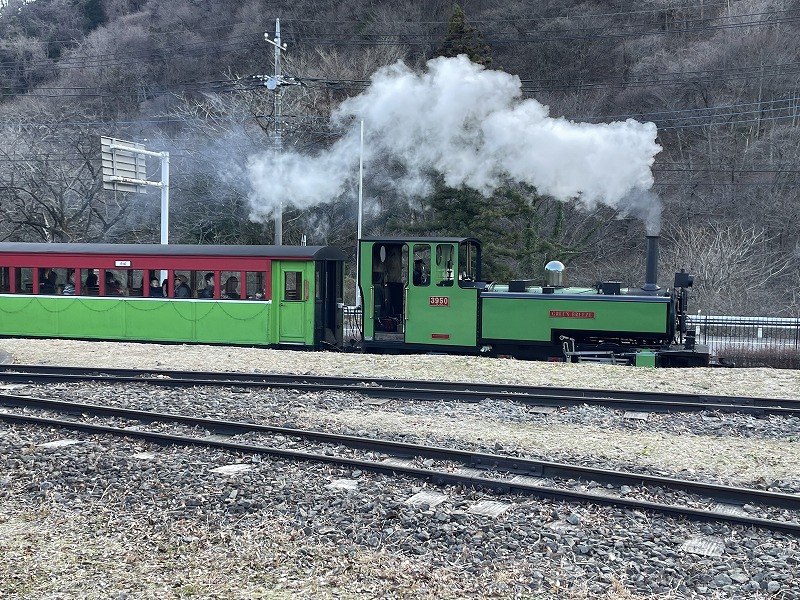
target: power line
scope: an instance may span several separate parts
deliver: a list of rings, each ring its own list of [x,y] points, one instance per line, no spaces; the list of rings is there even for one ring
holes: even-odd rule
[[[800,114],[796,113],[795,114],[789,115],[766,117],[761,117],[749,119],[739,119],[727,121],[704,123],[698,123],[687,125],[682,125],[659,127],[659,131],[695,128],[700,127],[727,126],[747,123],[751,123],[769,121],[777,121],[787,119],[800,119]]]
[[[82,55],[74,51],[72,55],[56,61],[44,60],[26,62],[20,61],[0,65],[0,72],[6,72],[13,73],[21,69],[28,70],[42,70],[59,72],[77,69],[100,68],[111,68],[133,64],[141,64],[141,59],[151,59],[155,62],[161,62],[178,58],[182,58],[187,55],[193,56],[218,55],[224,51],[241,51],[253,48],[258,49],[262,47],[262,40],[256,39],[254,35],[252,40],[244,44],[238,39],[249,40],[250,35],[215,44],[204,41],[177,45],[173,47],[135,51],[125,51],[116,53],[93,55]],[[163,52],[169,53],[166,57]]]
[[[800,184],[800,179],[796,181],[750,182],[704,182],[700,181],[664,182],[654,182],[653,187],[713,187],[730,187],[735,188],[739,187],[743,188],[754,187],[773,187],[777,185],[783,186]]]
[[[655,173],[666,173],[670,172],[689,173],[722,173],[728,175],[734,175],[769,174],[793,174],[800,173],[800,168],[784,169],[731,169],[710,167],[706,168],[678,168],[670,169],[653,167],[652,171]]]
[[[660,115],[678,114],[689,112],[712,111],[744,107],[759,106],[785,102],[793,102],[797,105],[800,105],[800,96],[793,96],[784,98],[763,100],[754,102],[732,104],[711,106],[668,110],[643,113],[636,113],[616,114],[600,116],[589,116],[575,117],[573,118],[579,120],[602,119],[618,119],[633,118],[656,117]]]
[[[18,121],[0,122],[0,127],[5,126],[15,127],[26,126],[70,127],[91,126],[159,124],[168,124],[203,123],[208,121],[199,117],[188,117],[177,116],[133,121],[88,121],[84,122],[70,121],[66,122],[48,121]],[[794,108],[794,114],[771,116],[762,116],[746,119],[737,118],[721,121],[699,122],[683,125],[674,125],[658,126],[658,131],[726,126],[741,124],[760,122],[780,121],[788,119],[796,119],[800,122],[800,108]],[[327,121],[327,117],[323,116],[295,115],[286,115],[281,118],[285,120],[308,121]],[[726,115],[710,115],[710,117],[729,116],[734,117],[757,113],[761,111],[744,111],[739,113],[730,113]],[[220,120],[219,123],[245,124],[245,121],[237,120]],[[256,115],[252,117],[269,120],[273,119],[272,115]],[[773,110],[789,110],[788,107]],[[605,119],[603,116],[595,119]]]
[[[712,26],[712,28],[729,26],[740,27],[759,25],[772,25],[787,22],[792,22],[797,19],[797,8],[726,15],[721,14],[698,18],[673,19],[672,23],[695,24],[710,23],[718,21],[762,18],[764,19]],[[510,19],[469,19],[468,22],[473,25],[513,24],[518,26],[522,23],[539,23],[544,21],[589,19],[595,21],[601,17],[627,16],[664,13],[656,9],[608,13],[598,13],[586,12],[582,14],[564,15],[549,17],[544,16],[518,17]],[[361,21],[340,20],[296,19],[288,18],[285,23],[302,25],[307,24],[336,25],[335,30],[341,30],[348,25],[363,28],[365,23]],[[580,31],[580,32],[609,30],[616,27],[621,28],[641,27],[642,23],[628,22],[616,24],[610,23],[589,27],[564,27],[553,31],[561,32]],[[385,21],[384,25],[400,25],[406,28],[410,25],[443,26],[449,25],[449,21],[415,21],[411,23],[404,21]],[[428,33],[416,34],[405,31],[370,31],[369,35],[381,35],[428,36]],[[706,28],[681,28],[663,29],[663,22],[660,18],[657,22],[665,33],[683,33],[689,30],[706,30]],[[517,26],[512,35],[539,33],[534,31],[519,31]],[[504,34],[504,32],[491,32],[482,34],[484,41],[491,35]],[[724,3],[708,5],[702,8],[725,5]],[[319,36],[329,34],[327,31],[313,34]],[[660,33],[663,31],[642,30],[651,33]],[[338,35],[351,35],[350,31]],[[303,31],[303,27],[298,27],[297,31]],[[786,16],[777,18],[781,14]]]
[[[800,74],[800,62],[758,65],[692,72],[655,74],[654,78],[630,79],[623,76],[607,81],[563,83],[563,79],[522,80],[521,92],[529,94],[535,93],[580,90],[584,91],[608,87],[631,88],[699,84],[706,84],[718,81],[732,81],[795,75]],[[150,97],[165,93],[201,91],[212,91],[223,93],[263,89],[263,85],[258,82],[239,79],[230,81],[192,82],[181,82],[153,87],[143,83],[126,86],[118,86],[99,92],[79,91],[94,89],[90,87],[40,87],[29,94],[39,97],[112,98],[126,94],[139,96],[144,95]],[[367,80],[308,78],[294,78],[301,83],[323,85],[329,87],[347,89],[366,89],[371,83]],[[533,84],[544,81],[560,82],[560,85],[550,87]],[[13,92],[0,92],[0,96],[12,97],[21,95]],[[669,76],[660,79],[662,75]],[[54,92],[49,94],[41,92]]]
[[[719,81],[745,80],[757,78],[763,78],[796,75],[800,72],[800,61],[790,63],[778,63],[767,65],[749,65],[724,69],[671,73],[656,73],[651,77],[634,78],[622,75],[613,77],[609,80],[563,83],[563,78],[540,79],[535,82],[531,80],[522,80],[522,91],[529,93],[580,90],[590,90],[611,87],[632,88],[679,85],[706,84]],[[550,81],[560,83],[560,85],[549,86],[533,85],[542,81],[546,82]]]

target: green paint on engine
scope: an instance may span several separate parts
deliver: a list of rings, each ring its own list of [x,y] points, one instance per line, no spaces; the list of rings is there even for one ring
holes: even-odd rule
[[[620,332],[664,334],[668,323],[669,297],[645,297],[599,296],[577,299],[548,294],[544,295],[508,296],[499,293],[482,299],[482,338],[493,340],[524,340],[550,343],[557,331],[604,332]]]
[[[658,365],[656,364],[657,354],[652,351],[640,351],[636,353],[635,360],[635,366],[640,367],[650,367],[654,368]]]

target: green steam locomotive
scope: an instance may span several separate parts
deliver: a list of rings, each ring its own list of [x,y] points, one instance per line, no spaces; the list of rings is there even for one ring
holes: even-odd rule
[[[709,366],[709,349],[698,345],[686,325],[688,289],[693,285],[693,276],[684,272],[676,273],[674,287],[663,291],[657,284],[658,236],[649,236],[645,284],[639,289],[622,289],[620,282],[606,281],[588,289],[564,286],[564,265],[552,260],[546,267],[544,282],[517,280],[501,284],[481,280],[481,243],[475,238],[377,238],[360,240],[359,288],[363,305],[363,348],[369,352],[426,352],[463,353],[557,361],[592,361],[667,367]]]

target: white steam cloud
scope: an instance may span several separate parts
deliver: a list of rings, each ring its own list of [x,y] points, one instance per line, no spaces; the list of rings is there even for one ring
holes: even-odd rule
[[[371,79],[371,84],[365,92],[342,103],[331,119],[334,124],[349,124],[351,129],[331,147],[313,157],[285,151],[279,157],[270,152],[253,157],[248,166],[252,188],[252,219],[270,217],[279,202],[305,207],[333,200],[356,184],[360,148],[358,123],[363,120],[365,129],[364,152],[365,169],[377,164],[398,164],[402,173],[392,176],[395,188],[408,197],[428,192],[431,173],[440,173],[449,187],[469,186],[487,195],[510,180],[533,185],[541,193],[563,201],[576,199],[588,207],[601,203],[646,220],[649,230],[656,229],[661,205],[650,189],[653,183],[651,165],[661,148],[655,141],[656,125],[632,120],[602,124],[577,123],[548,116],[549,108],[534,100],[521,98],[521,84],[517,76],[486,69],[461,56],[454,58],[436,58],[427,63],[427,72],[420,74],[399,63],[378,70]]]

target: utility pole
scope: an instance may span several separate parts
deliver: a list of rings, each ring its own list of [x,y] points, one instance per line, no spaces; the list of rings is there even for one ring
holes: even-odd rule
[[[281,92],[280,88],[282,84],[281,67],[281,51],[286,48],[286,44],[281,45],[280,28],[279,19],[276,19],[275,33],[275,37],[274,41],[270,39],[269,33],[264,33],[265,41],[274,46],[274,72],[273,76],[269,77],[266,84],[268,89],[274,92],[274,117],[275,151],[278,155],[282,152],[281,113]],[[279,199],[279,206],[276,211],[275,222],[275,245],[282,245],[282,214],[283,206],[282,199]]]
[[[360,125],[360,145],[359,168],[358,205],[357,230],[356,249],[357,247],[356,258],[356,274],[355,289],[356,307],[362,307],[362,302],[358,277],[360,270],[360,243],[362,235],[363,192],[363,165],[364,143],[364,122],[362,118]]]

